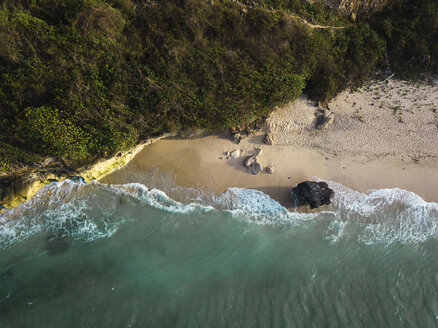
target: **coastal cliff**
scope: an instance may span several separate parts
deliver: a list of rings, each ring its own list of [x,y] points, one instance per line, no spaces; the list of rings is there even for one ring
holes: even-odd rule
[[[151,138],[141,143],[127,151],[121,152],[114,156],[107,158],[103,158],[92,163],[75,169],[67,165],[64,161],[57,159],[48,159],[34,167],[26,167],[23,172],[17,172],[8,176],[0,177],[0,205],[9,208],[14,207],[24,202],[29,199],[43,186],[51,182],[64,180],[70,178],[74,180],[82,180],[86,182],[93,180],[98,180],[127,164],[137,154],[147,145],[149,145],[163,138],[174,136],[171,132],[155,138]]]

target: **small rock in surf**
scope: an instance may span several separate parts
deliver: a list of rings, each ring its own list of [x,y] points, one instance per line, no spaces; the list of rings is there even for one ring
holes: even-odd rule
[[[73,182],[78,183],[85,183],[84,179],[82,177],[76,176],[74,176],[70,178]]]

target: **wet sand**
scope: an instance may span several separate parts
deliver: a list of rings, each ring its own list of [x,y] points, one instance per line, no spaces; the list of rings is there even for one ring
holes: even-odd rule
[[[315,177],[325,180],[336,181],[354,190],[364,192],[370,189],[392,188],[397,187],[415,192],[427,201],[438,201],[437,189],[438,183],[438,163],[434,161],[420,164],[410,162],[406,163],[398,158],[387,157],[374,159],[327,154],[311,149],[299,149],[289,146],[273,146],[263,145],[258,142],[264,136],[255,136],[237,145],[230,141],[214,136],[197,139],[165,139],[146,147],[126,166],[103,178],[102,182],[115,184],[133,182],[142,182],[148,184],[148,180],[142,181],[140,175],[147,176],[146,172],[155,172],[154,176],[168,177],[171,186],[175,185],[197,189],[218,194],[230,187],[252,188],[261,190],[287,207],[292,206],[289,196],[291,188],[298,183]],[[275,164],[275,171],[271,174],[264,172],[254,175],[249,173],[242,162],[253,152],[255,147],[263,149],[259,159],[263,165]],[[235,149],[244,149],[244,155],[238,158],[226,160],[223,153]]]

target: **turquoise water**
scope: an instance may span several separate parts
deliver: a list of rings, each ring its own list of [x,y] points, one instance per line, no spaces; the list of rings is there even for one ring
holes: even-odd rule
[[[150,190],[139,184],[109,186],[97,183],[81,184],[65,181],[44,186],[32,200],[3,214],[0,220],[0,327],[438,327],[438,204],[425,202],[415,194],[398,189],[376,190],[366,195],[354,192],[336,183],[330,183],[336,194],[333,206],[320,213],[290,213],[279,204],[260,191],[232,188],[219,197],[202,197],[197,195],[192,204],[176,202],[158,190]]]

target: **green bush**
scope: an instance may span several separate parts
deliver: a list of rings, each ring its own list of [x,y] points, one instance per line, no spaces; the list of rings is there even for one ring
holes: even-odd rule
[[[18,167],[22,165],[30,165],[41,160],[42,156],[25,150],[21,147],[17,147],[0,141],[0,172],[5,172],[6,173],[15,167]]]
[[[33,149],[37,150],[39,154],[60,156],[67,154],[74,159],[83,159],[87,154],[87,142],[89,137],[80,127],[73,124],[66,116],[66,115],[55,108],[42,106],[40,107],[29,107],[25,108],[24,119],[21,123],[24,139],[32,142]]]
[[[391,67],[396,71],[399,76],[408,77],[414,77],[426,72],[438,73],[438,0],[397,0],[389,8],[380,15],[374,18],[373,23],[375,27],[387,41]]]

